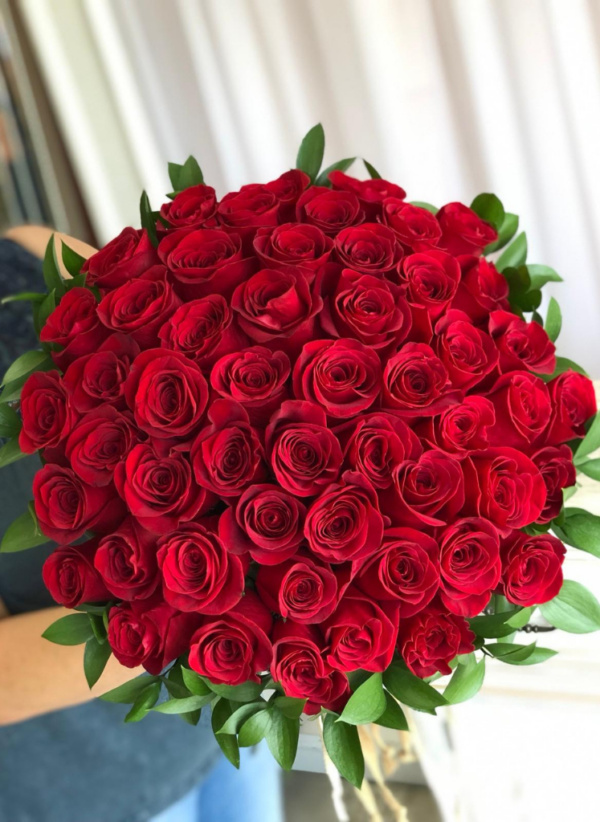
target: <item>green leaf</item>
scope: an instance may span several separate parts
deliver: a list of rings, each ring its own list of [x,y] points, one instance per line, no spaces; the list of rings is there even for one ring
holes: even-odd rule
[[[449,704],[457,704],[468,700],[475,696],[481,688],[484,680],[485,672],[485,655],[480,661],[471,666],[459,664],[456,669],[444,691],[444,696]]]
[[[38,546],[46,543],[50,541],[41,531],[37,519],[29,509],[14,521],[7,529],[4,534],[0,547],[0,552],[7,553],[17,552]]]
[[[199,675],[196,672],[184,667],[181,672],[184,684],[193,695],[201,696],[205,696],[211,692],[211,689],[206,681]]]
[[[574,457],[575,464],[578,465],[591,453],[600,448],[600,414],[596,414],[583,440],[579,442]]]
[[[183,721],[192,726],[197,726],[201,717],[201,709],[197,709],[186,713],[182,713],[178,715]]]
[[[435,206],[429,203],[421,201],[411,201],[410,204],[411,205],[424,209],[435,215],[440,209]]]
[[[6,296],[0,300],[0,306],[14,302],[25,301],[29,301],[33,303],[41,303],[47,297],[46,293],[30,292],[19,292],[19,293]]]
[[[558,303],[554,297],[551,297],[548,306],[546,317],[545,328],[549,338],[552,342],[556,341],[560,333],[562,325],[562,314]]]
[[[386,707],[384,711],[375,722],[375,724],[397,730],[409,731],[408,724],[405,715],[401,708],[389,692],[385,691]]]
[[[346,158],[334,163],[321,172],[315,181],[315,185],[322,186],[331,187],[331,183],[329,180],[328,176],[331,172],[338,171],[346,172],[355,161],[357,157],[353,157],[349,158]]]
[[[21,451],[19,444],[18,437],[15,437],[0,447],[0,468],[15,462],[29,455]]]
[[[544,322],[543,318],[536,309],[532,314],[532,316],[531,320],[539,325],[543,328],[544,326]]]
[[[539,606],[542,614],[549,623],[557,628],[567,632],[580,634],[589,633],[600,630],[600,604],[594,595],[580,583],[569,580],[565,580],[559,593],[553,600]]]
[[[270,751],[280,766],[286,771],[290,771],[295,760],[298,746],[300,725],[299,718],[290,718],[274,707],[271,713],[271,721],[265,731],[265,737]]]
[[[160,678],[143,674],[111,690],[100,696],[103,701],[122,704],[132,704],[137,698],[149,685],[158,683],[160,687]]]
[[[536,607],[529,606],[522,609],[509,619],[506,624],[515,629],[523,628],[529,621]]]
[[[263,689],[262,683],[248,682],[235,686],[219,684],[215,684],[206,679],[204,680],[210,689],[212,691],[220,696],[230,699],[237,702],[250,702],[255,701]]]
[[[143,191],[140,201],[140,209],[141,225],[146,231],[152,244],[156,248],[158,244],[155,219],[152,210],[147,193]]]
[[[127,723],[134,723],[142,720],[154,706],[159,698],[161,690],[161,686],[160,682],[151,682],[150,684],[146,684],[136,697],[130,710],[126,716],[124,721]]]
[[[498,232],[502,226],[505,218],[505,212],[502,203],[496,195],[489,193],[482,193],[477,196],[470,205],[471,209],[482,219],[493,226]]]
[[[209,694],[205,696],[198,696],[194,695],[189,697],[179,699],[177,698],[172,698],[156,706],[153,710],[157,712],[170,715],[175,714],[187,713],[201,708],[208,704],[215,698],[213,694]]]
[[[484,248],[484,254],[488,255],[504,247],[512,240],[518,229],[519,219],[517,215],[509,213],[505,213],[503,222],[501,226],[498,230],[498,239]]]
[[[95,636],[87,640],[84,652],[84,671],[90,690],[96,683],[102,674],[111,655],[112,650],[108,642],[100,643]]]
[[[221,734],[236,734],[247,720],[256,713],[266,710],[267,704],[263,699],[262,701],[251,703],[246,703],[241,705],[231,712],[224,724],[217,729],[214,733]]]
[[[259,743],[264,737],[271,723],[271,710],[264,710],[254,714],[248,719],[244,723],[241,727],[238,736],[238,743],[240,747],[250,747]]]
[[[38,338],[49,316],[52,314],[56,307],[57,303],[57,294],[55,290],[52,290],[44,299],[39,306],[38,310],[34,314],[34,325]]]
[[[53,623],[43,632],[42,637],[53,643],[61,645],[72,646],[86,643],[90,639],[94,637],[93,631],[87,614],[76,613],[68,615],[59,619]]]
[[[560,527],[562,533],[561,538],[570,545],[600,558],[600,517],[578,508],[565,509],[565,519]]]
[[[218,743],[222,751],[229,762],[239,769],[240,761],[239,747],[235,734],[217,733],[223,727],[232,714],[232,708],[228,700],[222,698],[212,705],[211,723],[213,732]]]
[[[536,642],[529,645],[519,645],[511,643],[497,643],[485,646],[485,650],[501,661],[510,664],[520,664],[533,654],[536,646]]]
[[[436,690],[421,679],[410,672],[402,662],[395,660],[383,674],[383,680],[386,687],[398,701],[420,711],[435,714],[437,708],[447,704],[445,698]]]
[[[365,724],[375,721],[382,715],[386,708],[386,700],[383,688],[383,679],[381,673],[374,673],[362,684],[356,690],[349,699],[344,708],[339,721],[343,721],[355,725]]]
[[[600,481],[600,458],[596,458],[577,464],[577,469],[587,476],[597,481]]]
[[[77,278],[80,275],[81,269],[86,259],[61,241],[61,253],[64,266],[73,279]]]
[[[182,666],[177,662],[169,671],[167,676],[161,678],[167,689],[169,696],[180,699],[189,697],[191,694],[190,690],[185,685],[182,674]]]
[[[325,717],[323,723],[323,738],[325,747],[329,756],[341,775],[357,788],[361,787],[363,781],[365,768],[361,745],[356,727],[342,722],[336,722],[336,714],[328,713]]]
[[[296,167],[309,175],[310,179],[314,182],[318,175],[320,170],[324,154],[325,144],[325,137],[322,125],[319,123],[311,129],[304,138],[299,149],[296,162]]]
[[[107,631],[104,624],[103,615],[99,615],[88,612],[88,615],[93,632],[96,639],[100,644],[106,643],[107,639]]]
[[[183,166],[180,164],[168,162],[168,172],[171,184],[174,190],[175,195],[179,190],[179,178]]]
[[[562,278],[555,270],[550,267],[544,265],[528,264],[527,268],[530,276],[532,289],[540,289],[549,282],[563,282]]]
[[[202,171],[196,159],[190,155],[181,168],[179,175],[177,190],[180,191],[193,186],[205,183]]]
[[[470,628],[476,635],[488,638],[496,638],[506,636],[513,632],[514,628],[507,624],[511,618],[519,614],[522,608],[512,608],[509,610],[494,614],[476,617],[468,620]]]
[[[517,267],[521,266],[525,263],[527,254],[527,240],[525,232],[521,232],[516,238],[506,249],[502,254],[496,263],[497,269],[502,272],[507,268],[512,267]]]
[[[374,166],[366,160],[367,159],[362,158],[366,169],[372,179],[381,179],[381,176]]]
[[[20,417],[12,407],[6,404],[0,404],[0,437],[5,438],[10,438],[18,436],[22,427],[22,421]]]
[[[34,350],[25,353],[12,363],[4,375],[1,386],[39,370],[47,370],[54,367],[53,363],[49,355],[45,351]]]
[[[557,655],[557,651],[550,649],[536,646],[531,654],[521,661],[511,661],[511,658],[501,660],[513,664],[523,666],[527,666],[541,663]]]
[[[47,287],[49,292],[54,291],[59,299],[65,294],[65,287],[63,279],[61,275],[56,256],[55,243],[55,236],[53,233],[47,244],[42,267],[44,281]]]
[[[274,704],[287,718],[295,719],[300,717],[308,700],[284,696],[279,696],[274,699]]]

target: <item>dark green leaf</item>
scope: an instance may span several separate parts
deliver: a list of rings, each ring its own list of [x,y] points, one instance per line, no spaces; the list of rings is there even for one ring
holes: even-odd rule
[[[212,713],[211,722],[213,732],[222,751],[230,763],[239,769],[240,759],[239,748],[235,733],[231,734],[217,733],[225,724],[232,714],[232,708],[228,700],[221,698],[212,707]]]
[[[485,646],[485,650],[501,661],[510,664],[520,664],[533,654],[536,644],[524,645],[519,645],[511,643],[497,643]]]
[[[68,615],[59,619],[53,623],[43,632],[42,637],[56,644],[70,646],[77,645],[85,643],[94,636],[88,615],[86,614],[77,613]]]
[[[0,306],[14,302],[23,301],[29,301],[35,303],[41,303],[47,297],[46,293],[30,292],[20,292],[13,295],[8,295],[0,300]]]
[[[411,707],[416,710],[434,714],[437,708],[447,704],[445,698],[436,690],[421,679],[410,672],[402,662],[394,661],[384,673],[383,680],[386,687],[398,701]]]
[[[325,747],[329,756],[341,775],[357,788],[361,787],[364,776],[364,759],[358,733],[356,727],[342,722],[337,722],[334,714],[329,713],[324,717],[323,728],[323,738]]]
[[[244,723],[252,716],[258,712],[266,710],[267,704],[263,699],[260,702],[248,703],[240,705],[228,716],[227,721],[215,731],[215,733],[236,734]]]
[[[0,552],[7,553],[17,552],[38,546],[49,542],[49,538],[42,533],[37,520],[29,509],[19,517],[9,526],[4,534],[0,548]]]
[[[112,652],[111,648],[108,642],[100,643],[95,636],[87,640],[84,652],[84,672],[90,689],[96,684],[103,672]]]
[[[565,519],[561,526],[562,539],[572,546],[600,558],[600,517],[578,508],[570,508],[565,510]]]
[[[498,270],[502,272],[507,268],[512,267],[517,267],[521,266],[525,263],[527,254],[527,241],[525,232],[521,232],[516,238],[506,249],[502,254],[496,263]]]
[[[583,440],[579,442],[574,457],[575,464],[578,465],[590,454],[600,448],[600,414],[596,414]]]
[[[187,668],[182,668],[182,675],[184,684],[192,694],[199,696],[204,696],[211,693],[211,689],[205,680],[194,671]]]
[[[160,713],[167,714],[174,714],[187,713],[201,708],[210,703],[214,698],[213,693],[205,696],[192,696],[180,699],[172,698],[156,706],[153,710]]]
[[[541,326],[543,329],[544,323],[544,322],[543,318],[536,309],[532,314],[532,322],[534,322]]]
[[[208,680],[204,680],[211,690],[220,696],[239,702],[250,702],[255,701],[263,689],[262,683],[248,682],[235,686],[219,684],[213,684]]]
[[[470,205],[471,209],[482,219],[493,226],[498,232],[502,226],[505,218],[505,212],[502,203],[496,195],[489,193],[482,193],[477,196]]]
[[[265,731],[265,737],[270,751],[280,766],[286,771],[290,771],[296,758],[299,736],[300,723],[299,718],[290,718],[274,707],[271,712],[271,721]]]
[[[47,287],[49,292],[54,291],[59,299],[65,294],[65,287],[63,279],[61,275],[56,256],[55,243],[55,235],[53,234],[47,244],[42,267],[44,281]]]
[[[478,692],[483,684],[485,673],[485,656],[480,661],[471,666],[459,664],[456,669],[444,691],[444,696],[449,704],[457,704],[468,700],[475,696]]]
[[[293,719],[299,718],[303,711],[307,700],[303,699],[284,696],[279,696],[274,699],[274,704],[286,717]]]
[[[511,609],[506,611],[490,615],[476,617],[468,620],[471,630],[479,636],[490,638],[496,638],[505,636],[513,632],[513,628],[506,624],[512,617],[517,615],[522,609],[511,607]]]
[[[484,250],[484,254],[487,255],[499,250],[512,240],[518,229],[519,219],[517,215],[509,213],[505,213],[502,225],[498,231],[498,239],[494,242],[488,245]]]
[[[424,209],[435,215],[440,209],[435,206],[427,202],[419,201],[411,201],[410,204],[417,207]]]
[[[367,159],[362,158],[367,171],[372,179],[381,179],[381,176],[374,166],[366,160]]]
[[[180,191],[193,186],[199,185],[204,183],[203,173],[196,159],[190,155],[181,168],[179,175],[177,191]]]
[[[94,614],[87,612],[94,635],[96,639],[99,643],[106,643],[107,639],[107,631],[104,624],[103,614]]]
[[[321,172],[315,181],[315,185],[322,186],[331,187],[331,182],[328,177],[329,174],[334,171],[339,171],[346,172],[355,161],[356,157],[346,158],[334,163]]]
[[[201,709],[196,710],[185,713],[177,714],[183,721],[192,726],[197,726],[201,717]]]
[[[558,303],[554,297],[551,297],[548,306],[546,317],[545,329],[551,341],[555,342],[557,339],[560,333],[562,325],[562,314]]]
[[[530,276],[532,289],[540,289],[549,282],[562,282],[562,279],[555,270],[547,266],[543,265],[529,264],[527,268]]]
[[[6,404],[0,404],[0,437],[5,438],[10,438],[18,436],[22,427],[22,422],[20,417],[12,407]]]
[[[158,243],[155,218],[154,217],[147,193],[143,191],[140,201],[140,215],[142,228],[145,229],[153,246],[157,247]]]
[[[49,355],[45,351],[33,350],[25,353],[15,360],[9,367],[4,376],[1,384],[4,385],[15,380],[39,370],[47,370],[54,367],[53,363]]]
[[[409,731],[408,724],[404,713],[401,708],[391,694],[385,691],[386,707],[384,711],[374,724],[398,730]]]
[[[80,277],[81,269],[86,259],[72,249],[63,242],[61,242],[62,258],[63,263],[66,269],[73,279]],[[84,277],[82,285],[85,283],[85,274]],[[70,283],[66,283],[67,287]]]
[[[325,137],[322,125],[320,123],[315,126],[307,133],[302,142],[297,156],[296,167],[308,174],[313,182],[317,178],[323,160],[325,145]]]
[[[161,686],[160,682],[151,682],[142,689],[135,698],[132,707],[126,716],[124,721],[127,723],[134,723],[143,719],[157,702],[161,691]]]
[[[34,325],[38,338],[49,316],[52,314],[56,307],[57,303],[57,294],[53,289],[44,299],[39,306],[38,310],[34,314]]]
[[[143,674],[111,690],[100,696],[103,701],[122,704],[132,704],[142,692],[151,684],[158,684],[160,689],[160,681],[158,677],[151,676]]]
[[[585,376],[589,376],[581,366],[567,358],[556,356],[556,366],[554,372],[550,375],[542,374],[538,375],[544,382],[548,382],[561,374],[571,370],[584,375]]]
[[[0,447],[0,468],[15,462],[27,456],[21,449],[19,445],[18,437],[15,437]]]
[[[168,172],[171,184],[174,190],[173,195],[174,197],[180,189],[179,184],[179,178],[183,166],[180,164],[168,162]]]
[[[192,694],[185,684],[182,673],[182,668],[180,664],[176,662],[169,671],[167,676],[161,678],[166,687],[170,697],[181,699],[189,697]]]
[[[250,747],[259,743],[264,737],[271,722],[271,710],[264,710],[254,714],[244,722],[240,729],[238,736],[238,743],[240,747]]]
[[[589,633],[600,630],[600,604],[594,595],[580,583],[569,580],[565,580],[559,594],[550,602],[540,605],[540,610],[545,619],[552,625],[567,632],[580,634]]]
[[[383,679],[381,673],[374,673],[364,683],[360,685],[350,698],[344,708],[339,721],[343,721],[355,725],[365,724],[375,721],[382,715],[386,708],[386,700],[383,688]]]

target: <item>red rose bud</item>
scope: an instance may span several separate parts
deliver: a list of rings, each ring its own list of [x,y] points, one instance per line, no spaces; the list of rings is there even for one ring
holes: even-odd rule
[[[369,220],[373,220],[380,217],[382,212],[382,205],[386,199],[392,197],[402,201],[406,196],[406,192],[399,186],[381,178],[376,178],[364,180],[359,180],[339,171],[333,171],[328,175],[334,191],[343,191],[350,192],[356,195]]]
[[[327,564],[313,556],[307,551],[303,551],[292,558],[273,566],[261,565],[256,579],[257,590],[262,600],[269,609],[281,615],[284,619],[303,624],[320,623],[332,614],[336,607],[341,589],[347,585],[345,579],[349,574],[340,574],[340,580]]]
[[[176,229],[197,229],[201,227],[215,215],[216,209],[216,196],[214,188],[206,185],[200,184],[188,188],[178,193],[173,200],[162,205],[160,211],[160,217],[168,223],[171,230]],[[164,224],[158,219],[156,228],[165,232]]]
[[[383,545],[380,551],[362,565],[354,582],[371,600],[400,601],[400,618],[409,617],[422,610],[430,603],[438,590],[440,581],[439,564],[439,547],[435,540],[424,533],[411,528],[393,528],[385,531]]]
[[[562,566],[566,552],[565,548],[559,539],[549,534],[531,536],[515,531],[502,543],[502,579],[504,595],[512,603],[524,607],[542,604],[554,598],[560,591],[563,581]]]
[[[453,202],[444,206],[438,211],[437,216],[443,235],[439,244],[451,254],[456,255],[468,254],[479,255],[487,245],[496,241],[498,237],[496,230],[488,223],[481,219],[473,210],[458,202]]]
[[[491,312],[500,309],[508,311],[509,307],[508,298],[509,289],[507,279],[495,268],[494,264],[482,257],[470,256],[462,256],[457,259],[461,267],[462,279],[455,297],[452,302],[451,307],[465,312],[474,323],[487,326]]]
[[[64,375],[64,385],[70,393],[73,405],[78,412],[86,412],[105,404],[113,405],[120,410],[126,408],[125,395],[125,383],[132,363],[139,353],[139,347],[132,338],[119,334],[113,334],[100,347],[97,353],[81,357],[71,364]]]
[[[51,343],[62,346],[61,350],[52,352],[53,361],[63,370],[76,359],[97,350],[110,333],[102,324],[99,317],[98,308],[94,294],[88,288],[73,288],[64,295],[59,304],[50,315],[40,333],[40,342]]]
[[[299,268],[305,273],[308,281],[312,282],[317,271],[329,259],[333,246],[333,241],[315,226],[295,222],[291,222],[278,226],[259,229],[254,240],[254,250],[265,268],[282,269],[286,267]]]
[[[306,509],[304,505],[285,491],[274,485],[256,484],[244,492],[233,508],[228,508],[221,516],[219,522],[219,534],[223,542],[231,553],[238,554],[249,552],[253,560],[263,565],[273,565],[283,562],[296,553],[303,538],[303,531]]]
[[[437,246],[442,234],[440,226],[435,216],[426,209],[407,203],[400,199],[392,197],[384,199],[382,216],[384,224],[393,230],[403,247],[409,252],[426,252]]]
[[[139,434],[130,413],[121,414],[109,405],[90,412],[78,423],[66,442],[65,454],[77,476],[87,483],[94,486],[105,486],[112,482],[116,466],[125,459],[130,450],[139,440]]]
[[[305,524],[304,533],[312,551],[327,562],[340,563],[349,560],[363,560],[373,555],[381,546],[383,534],[384,521],[379,509],[377,492],[364,476],[356,472],[346,472],[339,483],[333,483],[315,500],[308,513]]]
[[[208,385],[199,367],[179,352],[160,349],[148,349],[138,355],[131,367],[125,388],[127,402],[139,427],[149,435],[162,439],[189,437],[199,426],[208,401]]]
[[[328,429],[325,412],[318,406],[312,403],[300,401],[285,401],[273,416],[265,434],[266,451],[276,478],[282,487],[297,496],[305,497],[317,494],[338,478],[343,458],[338,440],[332,431]]]
[[[554,343],[550,340],[546,331],[536,322],[526,322],[521,318],[507,311],[495,311],[490,315],[489,324],[489,331],[498,349],[500,357],[499,363],[501,372],[505,372],[526,369],[538,374],[550,374],[554,372],[556,363]]]
[[[236,605],[241,599],[244,588],[244,570],[240,558],[227,551],[219,538],[199,523],[187,523],[179,526],[177,530],[161,538],[158,543],[158,562],[163,578],[163,596],[169,604],[181,611],[194,611],[204,614],[221,615]]]
[[[249,423],[248,414],[241,405],[229,400],[218,399],[213,402],[208,413],[209,424],[202,429],[193,443],[190,456],[196,480],[198,484],[220,496],[229,497],[239,496],[251,483],[263,478],[264,474],[263,449],[256,432]]]
[[[130,280],[104,297],[98,307],[98,315],[103,324],[110,330],[129,335],[143,348],[156,347],[159,343],[159,330],[181,303],[167,279],[167,269],[160,264],[150,268],[138,278]]]
[[[110,594],[100,575],[94,567],[94,561],[98,540],[94,539],[76,546],[58,546],[45,561],[42,571],[43,582],[55,601],[66,608],[72,609],[83,603],[106,601],[110,598]]]
[[[269,186],[258,184],[250,184],[241,187],[240,191],[227,193],[220,202],[217,209],[219,220],[223,225],[244,230],[255,229],[264,226],[277,225],[277,215],[279,207],[279,199]]]
[[[417,424],[415,431],[430,444],[448,452],[458,459],[468,456],[471,451],[484,450],[490,446],[488,429],[495,424],[495,413],[493,404],[487,398],[477,395],[469,395],[462,402],[443,411],[440,415]]]
[[[249,589],[236,606],[221,617],[205,617],[201,627],[196,631],[191,640],[189,659],[190,667],[198,673],[209,678],[215,684],[237,685],[249,681],[260,682],[258,674],[269,669],[272,658],[272,646],[269,637],[272,626],[271,616],[256,594]]]
[[[500,579],[501,567],[498,532],[490,522],[478,517],[458,520],[444,530],[440,537],[441,602],[453,613],[467,617],[474,617],[485,608]]]
[[[393,494],[386,496],[382,504],[384,512],[391,517],[395,524],[421,528],[425,525],[434,526],[442,525],[452,520],[462,508],[465,500],[464,481],[461,463],[443,451],[433,449],[422,454],[418,460],[407,460],[393,470]]]
[[[296,208],[296,219],[300,222],[313,225],[322,230],[326,235],[335,236],[340,230],[363,222],[365,218],[365,213],[361,208],[358,198],[354,193],[339,191],[333,191],[328,188],[319,186],[310,186],[299,199]]]
[[[400,279],[407,285],[409,302],[425,311],[434,319],[440,315],[453,299],[457,291],[461,275],[460,268],[455,258],[441,251],[435,250],[423,253],[415,253],[404,258],[400,267]]]
[[[29,376],[21,391],[20,406],[22,426],[19,436],[19,447],[25,453],[30,454],[41,448],[56,446],[66,438],[78,419],[78,415],[74,410],[64,382],[57,371],[35,372]]]
[[[358,341],[347,339],[334,340],[318,340],[305,345],[296,363],[293,373],[293,384],[295,396],[321,405],[331,418],[344,419],[366,410],[375,402],[381,387],[381,365],[377,354]]]
[[[406,417],[421,416],[434,416],[463,398],[461,392],[453,388],[446,368],[430,346],[423,343],[406,343],[399,352],[389,359],[384,371],[383,380],[382,405]]]
[[[512,372],[502,375],[496,382],[487,396],[494,405],[496,422],[489,432],[489,437],[491,445],[501,445],[527,450],[532,444],[539,442],[548,426],[552,410],[548,389],[541,379],[527,372]]]
[[[538,521],[543,523],[549,522],[560,514],[564,503],[563,490],[576,484],[576,471],[573,461],[573,455],[571,449],[566,445],[561,445],[557,447],[550,446],[542,449],[532,456],[532,460],[540,472],[545,484],[547,493],[546,502]]]
[[[87,273],[86,282],[88,286],[96,285],[103,291],[116,288],[131,279],[139,277],[146,270],[158,262],[156,251],[145,230],[138,230],[131,228],[125,228],[117,237],[108,243],[100,250],[87,259],[82,266],[82,273]]]
[[[545,440],[548,445],[560,444],[574,438],[581,438],[585,436],[585,423],[598,411],[593,383],[586,376],[570,370],[561,374],[549,382],[547,386],[552,404],[552,414],[548,431]]]
[[[156,556],[156,537],[143,529],[133,517],[127,517],[115,532],[102,538],[99,543],[94,559],[94,565],[111,595],[126,601],[147,599],[155,592],[160,581]]]
[[[458,655],[472,652],[475,635],[471,632],[465,619],[445,611],[437,605],[430,605],[427,609],[408,619],[402,620],[398,641],[398,649],[409,668],[415,675],[424,678],[440,673],[448,676],[452,671],[448,663]]]
[[[281,684],[287,696],[307,700],[304,711],[308,715],[318,714],[323,706],[331,710],[340,711],[344,703],[350,695],[348,681],[344,674],[332,668],[325,660],[325,647],[323,637],[317,628],[288,622],[278,622],[273,633],[273,661],[271,665],[271,674],[274,680]]]
[[[373,274],[379,276],[396,268],[403,256],[403,251],[393,231],[380,223],[364,223],[359,226],[343,229],[335,238],[334,245],[336,256],[340,263],[345,267],[364,274]]]
[[[273,194],[279,202],[279,209],[278,214],[280,224],[294,219],[295,211],[295,206],[302,193],[310,184],[310,179],[309,175],[298,169],[292,169],[282,174],[275,180],[265,184],[265,188]]]
[[[498,363],[498,352],[491,337],[486,333],[472,325],[467,316],[461,312],[450,310],[436,324],[436,352],[446,368],[450,379],[454,387],[466,391],[473,388],[495,369]]]

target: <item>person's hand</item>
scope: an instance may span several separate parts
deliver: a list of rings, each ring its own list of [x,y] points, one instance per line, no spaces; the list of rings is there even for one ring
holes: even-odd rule
[[[63,242],[86,259],[98,250],[94,247],[78,239],[43,226],[33,226],[23,225],[8,229],[5,233],[5,237],[21,245],[37,257],[43,258],[50,237],[55,234],[57,257],[62,276],[68,279],[70,276],[62,264],[62,257],[60,243]]]

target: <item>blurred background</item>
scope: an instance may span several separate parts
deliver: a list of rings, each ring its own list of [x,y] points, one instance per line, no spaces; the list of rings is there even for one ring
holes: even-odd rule
[[[600,378],[600,196],[600,0],[144,0],[0,0],[0,230],[24,222],[46,223],[96,245],[105,243],[126,225],[139,225],[138,202],[144,188],[156,209],[169,189],[167,161],[182,162],[192,152],[219,194],[274,178],[293,164],[301,137],[320,120],[327,136],[325,165],[346,156],[365,156],[387,178],[404,186],[410,199],[442,204],[456,199],[469,203],[478,192],[494,191],[509,211],[518,213],[528,237],[531,262],[552,265],[566,281],[543,289],[560,300],[564,318],[560,353],[581,363],[593,377]],[[598,755],[593,730],[600,728],[600,647],[596,636],[546,635],[542,642],[563,652],[540,668],[491,667],[480,698],[446,713],[444,720],[416,717],[412,743],[377,742],[386,767],[404,787],[393,789],[408,807],[408,818],[379,796],[379,812],[347,796],[347,819],[384,819],[541,822],[592,819]],[[289,821],[335,819],[327,778],[298,772],[287,783]],[[567,575],[600,592],[600,571],[580,552],[568,560]],[[300,769],[323,771],[319,739],[306,737],[299,761]],[[583,489],[575,502],[600,514],[600,504]],[[548,786],[559,775],[561,790]]]

